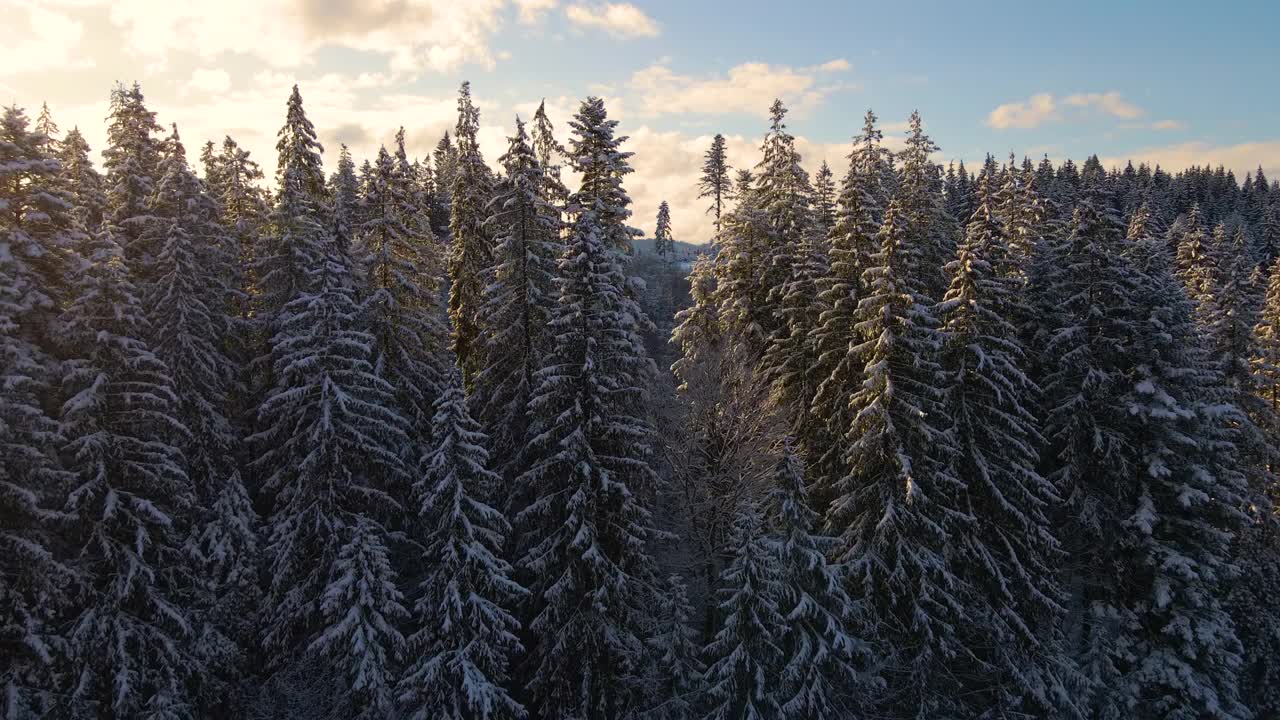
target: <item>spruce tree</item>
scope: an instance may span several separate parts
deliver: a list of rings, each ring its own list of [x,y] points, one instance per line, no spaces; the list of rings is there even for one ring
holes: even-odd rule
[[[960,652],[958,633],[964,588],[947,560],[948,527],[963,513],[957,505],[960,488],[951,466],[952,444],[943,426],[942,397],[935,357],[938,341],[937,321],[925,291],[927,274],[922,266],[923,247],[909,242],[909,218],[897,198],[888,205],[878,237],[879,248],[862,277],[867,290],[854,318],[858,341],[852,348],[864,370],[864,381],[848,399],[852,421],[846,431],[845,476],[833,487],[833,500],[826,514],[827,527],[839,538],[832,557],[847,568],[852,590],[867,607],[863,636],[894,650],[886,672],[890,694],[911,698],[899,704],[900,714],[930,716],[948,706],[949,678],[939,671],[940,663]]]
[[[262,250],[255,254],[253,268],[257,289],[256,303],[269,337],[277,331],[277,319],[286,305],[301,295],[313,291],[317,268],[321,265],[324,249],[332,240],[331,224],[326,208],[325,180],[320,156],[324,149],[316,139],[314,127],[306,116],[296,84],[288,101],[286,122],[278,134],[277,195],[268,222],[270,231],[262,240]]]
[[[457,152],[447,130],[433,152],[432,159],[434,174],[435,191],[432,201],[430,214],[432,227],[437,237],[448,240],[451,230],[451,212],[453,183],[457,168]]]
[[[974,209],[956,257],[946,267],[951,286],[937,308],[944,339],[941,361],[944,413],[955,448],[952,472],[965,488],[964,522],[954,523],[951,530],[956,572],[967,579],[972,594],[963,599],[974,622],[962,632],[967,647],[961,661],[972,665],[955,671],[967,686],[964,703],[975,716],[990,708],[1000,717],[1053,715],[1073,709],[1058,628],[1064,609],[1055,571],[1061,552],[1050,521],[1059,500],[1053,487],[1037,470],[1040,439],[1035,411],[1039,390],[1024,371],[1025,354],[1012,319],[1027,316],[1005,226],[995,216],[994,174],[981,176]]]
[[[331,197],[335,238],[340,242],[350,242],[354,236],[357,227],[362,219],[360,215],[363,208],[359,208],[360,192],[354,162],[346,145],[341,144],[337,168],[329,180],[327,194]]]
[[[795,249],[808,239],[813,229],[814,219],[811,210],[812,189],[807,174],[800,165],[800,156],[795,147],[795,137],[790,134],[784,121],[787,110],[778,99],[770,107],[771,125],[762,144],[762,158],[756,169],[754,191],[749,201],[763,214],[766,234],[758,279],[770,303],[778,303],[785,296],[787,283],[798,274],[792,268],[800,255]],[[770,342],[786,338],[791,330],[782,318],[769,313],[761,317],[766,338]]]
[[[815,176],[814,184],[813,205],[815,216],[815,221],[820,229],[821,236],[825,239],[835,224],[837,195],[833,173],[825,159]]]
[[[422,478],[413,484],[413,501],[418,518],[431,531],[424,539],[428,575],[419,585],[414,621],[415,633],[408,639],[413,659],[397,688],[401,705],[413,720],[495,720],[526,717],[525,709],[507,691],[510,664],[521,648],[518,637],[519,623],[507,610],[526,593],[512,578],[513,570],[500,553],[509,529],[503,514],[483,499],[496,496],[502,479],[488,468],[487,438],[469,412],[457,371],[435,405],[431,450],[423,457]]]
[[[146,205],[155,189],[161,156],[161,145],[154,135],[161,131],[153,113],[147,109],[140,87],[136,83],[128,88],[118,83],[111,93],[107,146],[103,153],[108,203],[105,219],[111,226],[113,234],[124,249],[127,262],[142,288],[149,283],[152,275],[151,268],[159,251],[155,238],[145,237],[150,218]]]
[[[62,177],[66,184],[66,188],[72,195],[73,213],[86,232],[95,233],[100,229],[106,211],[107,203],[104,179],[93,166],[89,156],[89,146],[77,128],[73,128],[63,140],[59,159],[62,170]]]
[[[76,356],[65,364],[61,423],[68,441],[62,453],[74,478],[65,509],[76,518],[69,542],[74,549],[73,568],[83,577],[87,593],[69,624],[71,648],[71,713],[77,717],[119,718],[148,716],[189,717],[192,713],[188,683],[199,674],[201,662],[192,645],[193,617],[183,604],[183,594],[197,583],[183,547],[194,493],[178,444],[189,434],[176,415],[177,400],[169,368],[145,344],[150,330],[119,245],[108,228],[85,244],[85,262],[72,281],[73,298],[63,314],[68,344]]]
[[[403,163],[384,148],[379,151],[360,202],[364,219],[358,230],[357,250],[363,286],[365,322],[374,339],[372,359],[374,373],[397,389],[395,410],[409,422],[413,444],[403,447],[404,460],[410,467],[424,451],[431,432],[432,407],[441,390],[447,372],[446,333],[439,287],[440,282],[436,240],[416,205],[406,157]]]
[[[706,720],[766,720],[785,717],[779,698],[784,658],[778,635],[786,621],[778,608],[783,590],[780,584],[777,555],[767,540],[758,510],[748,505],[739,514],[735,522],[731,543],[733,557],[721,575],[718,596],[719,629],[704,651],[707,659],[705,713]]]
[[[943,267],[954,256],[955,240],[951,232],[951,226],[943,209],[936,167],[929,158],[940,148],[922,130],[922,120],[918,112],[913,112],[910,118],[906,146],[899,154],[901,165],[901,179],[895,195],[902,204],[906,231],[912,242],[921,248],[920,269],[924,283],[921,289],[927,297],[937,300],[945,291],[946,283]]]
[[[375,340],[364,328],[351,277],[350,259],[333,239],[324,205],[315,199],[323,190],[318,150],[295,88],[286,128],[281,134],[280,196],[274,214],[277,226],[263,283],[278,282],[267,298],[293,297],[271,312],[270,387],[258,410],[258,432],[249,439],[261,450],[252,467],[263,476],[263,500],[271,506],[266,523],[266,554],[269,577],[261,638],[272,668],[297,670],[316,657],[342,657],[345,662],[328,666],[345,680],[344,712],[378,717],[385,712],[399,635],[386,623],[403,614],[393,589],[394,577],[384,563],[388,539],[385,523],[402,512],[393,490],[404,484],[408,424],[397,408],[392,385],[377,375],[371,361]]]
[[[819,515],[809,507],[803,465],[788,437],[775,469],[769,499],[774,534],[771,539],[777,556],[779,585],[778,612],[782,621],[775,640],[783,655],[777,695],[781,716],[814,720],[847,718],[859,708],[867,691],[876,687],[866,670],[872,663],[871,647],[852,634],[858,609],[844,587],[844,576],[839,567],[828,562],[832,539],[818,533]]]
[[[700,658],[702,647],[698,640],[698,634],[693,625],[694,608],[689,599],[687,585],[679,575],[672,574],[666,578],[657,616],[659,630],[650,640],[651,654],[656,665],[656,682],[652,690],[652,706],[645,713],[645,717],[654,717],[660,720],[692,720],[695,716],[704,679],[705,668]]]
[[[710,203],[706,212],[713,215],[717,242],[722,229],[722,217],[726,210],[727,203],[732,193],[730,173],[731,168],[727,162],[726,149],[726,140],[722,134],[717,133],[714,137],[711,145],[705,154],[699,184],[699,198],[707,198]]]
[[[256,522],[235,461],[241,440],[227,416],[232,365],[222,344],[232,331],[228,299],[236,290],[227,283],[236,262],[235,249],[218,221],[218,208],[189,167],[175,128],[159,170],[156,192],[148,205],[151,221],[143,236],[159,251],[152,268],[153,278],[144,297],[149,317],[149,344],[158,359],[168,367],[175,396],[172,412],[189,432],[180,441],[184,470],[198,501],[191,532],[203,583],[195,589],[194,605],[205,611],[198,650],[211,672],[203,689],[205,701],[222,700],[225,687],[219,685],[232,680],[252,635],[241,621],[255,599],[256,539],[253,527]]]
[[[70,194],[60,189],[59,167],[39,129],[30,132],[24,111],[9,106],[0,120],[0,579],[0,717],[36,718],[50,711],[48,692],[54,689],[54,673],[65,639],[55,620],[69,604],[77,579],[61,556],[58,540],[64,519],[58,511],[68,480],[57,455],[63,440],[57,420],[48,413],[47,402],[58,382],[57,359],[63,338],[57,333],[57,317],[75,254],[70,246],[82,241],[72,217]]]
[[[486,224],[495,239],[493,282],[486,288],[480,316],[490,348],[486,355],[487,365],[476,375],[471,403],[491,440],[495,468],[506,470],[514,467],[524,444],[530,420],[529,403],[537,371],[552,347],[549,323],[556,304],[555,272],[561,243],[559,212],[546,198],[554,193],[546,185],[554,180],[548,177],[525,133],[523,123],[517,118],[515,135],[510,138],[507,152],[499,159],[506,173],[497,184]]]
[[[882,182],[889,168],[889,152],[881,147],[882,133],[876,126],[876,115],[868,109],[861,133],[853,139],[849,168],[842,182],[835,223],[829,234],[830,270],[819,299],[822,311],[812,332],[816,364],[813,373],[818,380],[810,410],[831,437],[842,437],[852,420],[848,410],[848,399],[862,380],[863,365],[851,348],[857,345],[856,312],[865,290],[861,278],[873,255],[887,191]],[[829,498],[833,483],[844,476],[841,443],[832,443],[810,460],[811,481],[816,484],[814,498],[822,507]]]
[[[546,184],[542,198],[556,208],[563,208],[566,204],[570,193],[561,178],[561,165],[558,161],[567,154],[567,150],[555,138],[553,125],[545,113],[545,99],[540,104],[533,117],[533,124],[530,134],[530,141],[539,165],[543,168]]]
[[[464,82],[460,89],[458,105],[459,116],[456,128],[457,158],[451,186],[450,249],[448,260],[449,292],[449,315],[452,325],[452,348],[463,374],[464,384],[470,389],[475,375],[484,365],[484,349],[479,326],[479,311],[483,301],[484,288],[488,285],[493,261],[492,239],[484,226],[487,217],[486,208],[493,191],[490,172],[485,165],[478,146],[479,112],[472,101],[469,83]]]
[[[524,553],[517,565],[532,594],[526,614],[530,640],[527,663],[532,709],[544,716],[619,718],[637,710],[644,693],[639,671],[646,666],[644,634],[652,607],[657,568],[645,543],[653,535],[649,507],[656,479],[648,460],[652,431],[645,419],[646,388],[655,371],[638,334],[643,314],[627,293],[621,267],[622,245],[635,231],[625,225],[629,201],[621,180],[630,169],[600,98],[587,98],[575,118],[571,160],[583,179],[570,204],[576,219],[558,268],[559,302],[550,324],[555,337],[549,359],[538,372],[531,407],[535,417],[528,436],[532,462],[516,481],[534,500],[515,517]]]
[[[656,254],[670,261],[674,256],[674,242],[672,235],[669,204],[664,200],[659,204],[654,234],[654,248]]]

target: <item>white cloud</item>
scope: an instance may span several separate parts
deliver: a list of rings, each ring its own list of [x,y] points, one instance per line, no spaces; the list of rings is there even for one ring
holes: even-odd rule
[[[1151,129],[1158,130],[1175,130],[1182,129],[1185,127],[1185,123],[1170,119],[1166,119],[1151,124]]]
[[[222,93],[231,89],[231,77],[226,71],[219,69],[197,69],[192,74],[188,86],[193,89],[211,93]]]
[[[741,64],[730,69],[727,77],[715,75],[698,77],[677,74],[663,64],[655,64],[632,74],[627,87],[639,94],[644,113],[650,115],[678,113],[738,113],[765,114],[774,98],[781,98],[793,110],[804,112],[820,104],[828,95],[842,86],[821,86],[813,72],[755,62]]]
[[[1035,128],[1046,123],[1086,117],[1091,114],[1099,114],[1124,120],[1135,120],[1147,114],[1144,109],[1127,100],[1117,90],[1104,93],[1078,93],[1063,97],[1060,102],[1051,93],[1039,93],[1024,101],[1001,104],[988,115],[986,125],[997,129],[1020,128]],[[1171,129],[1177,127],[1176,121],[1163,120],[1148,127],[1152,129]]]
[[[499,27],[507,0],[368,0],[222,0],[218,3],[201,0],[54,0],[84,6],[95,3],[108,8],[111,22],[122,30],[128,52],[148,58],[163,58],[173,52],[193,52],[207,60],[229,52],[250,55],[274,67],[289,68],[310,64],[317,49],[332,45],[387,56],[391,70],[414,73],[425,71],[448,72],[469,64],[492,67],[496,60],[488,42]]]
[[[1074,94],[1067,97],[1063,101],[1066,105],[1083,108],[1095,108],[1106,114],[1123,119],[1135,119],[1144,115],[1144,110],[1124,99],[1119,92],[1113,91],[1105,93]]]
[[[841,72],[850,70],[852,66],[846,59],[838,58],[816,66],[815,70],[822,72]]]
[[[52,68],[71,69],[93,67],[93,60],[73,54],[84,36],[84,24],[77,19],[35,2],[0,0],[0,16],[5,17],[8,26],[6,42],[0,44],[0,76],[22,73],[33,73]],[[18,20],[25,15],[27,28]]]
[[[1026,101],[1002,104],[993,110],[988,116],[987,125],[996,129],[1019,128],[1033,128],[1058,117],[1056,103],[1052,94],[1043,93],[1034,95]]]
[[[558,0],[515,0],[518,10],[518,19],[523,24],[531,25],[539,22],[544,14],[558,6]]]
[[[570,22],[578,26],[598,28],[618,37],[653,37],[658,35],[660,31],[659,24],[631,3],[606,3],[602,5],[573,4],[566,8],[566,16]]]

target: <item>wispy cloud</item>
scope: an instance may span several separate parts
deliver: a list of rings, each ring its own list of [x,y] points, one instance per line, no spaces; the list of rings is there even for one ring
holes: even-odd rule
[[[1076,120],[1098,115],[1130,121],[1145,117],[1146,110],[1124,98],[1117,90],[1101,93],[1075,93],[1058,99],[1052,93],[1038,93],[1026,100],[1002,104],[989,113],[986,122],[988,126],[997,129],[1022,129],[1035,128],[1047,123]],[[1171,129],[1177,126],[1176,121],[1164,120],[1149,126],[1153,129]]]
[[[732,113],[764,114],[774,98],[781,98],[794,110],[805,111],[816,107],[831,93],[846,87],[842,84],[823,84],[819,83],[817,68],[796,70],[790,67],[756,62],[739,64],[730,69],[727,75],[684,75],[676,73],[664,64],[655,64],[634,73],[628,83],[629,89],[640,94],[640,106],[650,115],[685,113],[713,114]],[[835,60],[818,67],[829,67],[830,71],[847,69],[847,61]]]
[[[518,19],[520,23],[528,25],[536,24],[540,21],[544,14],[556,8],[559,4],[558,0],[514,0],[518,10]]]
[[[573,25],[603,29],[611,35],[621,37],[653,37],[660,34],[659,24],[634,5],[627,3],[606,3],[602,5],[575,4],[566,7],[566,16]]]

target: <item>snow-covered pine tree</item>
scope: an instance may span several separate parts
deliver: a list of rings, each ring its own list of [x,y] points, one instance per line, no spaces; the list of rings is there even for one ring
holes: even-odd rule
[[[512,578],[514,571],[500,554],[510,528],[502,512],[484,501],[497,496],[502,478],[488,469],[487,438],[468,410],[457,369],[435,404],[431,448],[422,459],[422,478],[413,484],[412,501],[422,527],[431,529],[423,541],[429,575],[420,583],[409,646],[412,658],[397,689],[401,706],[412,720],[499,720],[526,717],[526,711],[509,693],[510,665],[522,648],[518,637],[519,623],[508,610],[526,593]]]
[[[663,200],[660,204],[657,214],[654,235],[654,245],[655,253],[668,260],[672,260],[674,255],[674,241],[672,235],[670,216],[670,209],[667,201]]]
[[[703,652],[708,664],[705,685],[705,720],[770,720],[786,717],[779,701],[783,669],[786,663],[778,637],[785,622],[779,608],[783,590],[780,582],[777,555],[767,539],[759,511],[748,504],[737,515],[730,544],[733,556],[721,575],[717,591],[719,626],[714,637]]]
[[[846,475],[836,483],[826,517],[827,526],[839,539],[832,557],[846,567],[854,596],[867,606],[861,636],[893,651],[885,671],[889,694],[898,698],[896,714],[933,717],[950,705],[950,678],[940,671],[943,663],[962,650],[958,637],[964,587],[947,560],[948,527],[964,513],[958,505],[960,488],[951,468],[952,443],[944,430],[936,354],[938,342],[937,323],[926,290],[928,274],[922,266],[923,246],[910,242],[908,216],[896,197],[888,206],[877,238],[880,248],[861,276],[867,290],[854,317],[858,343],[851,348],[864,368],[865,380],[848,399],[852,421],[846,432]]]
[[[58,454],[62,440],[57,421],[47,413],[46,404],[57,381],[58,334],[55,325],[73,254],[67,246],[81,243],[71,211],[70,194],[60,189],[59,164],[47,150],[40,131],[30,132],[24,111],[8,106],[0,119],[0,579],[0,685],[0,717],[22,719],[40,717],[51,710],[46,693],[54,688],[54,671],[64,639],[56,624],[57,613],[67,608],[77,578],[61,558],[57,540],[63,519],[57,511],[69,479],[60,466]]]
[[[450,233],[452,186],[457,166],[457,152],[447,130],[432,153],[432,160],[435,189],[430,210],[432,228],[437,237],[447,241]]]
[[[68,441],[63,454],[74,477],[66,508],[75,518],[74,529],[66,540],[74,549],[73,566],[84,579],[87,594],[69,623],[71,676],[70,711],[74,717],[129,718],[165,711],[160,717],[191,717],[189,684],[200,671],[200,661],[193,645],[193,618],[183,603],[183,594],[196,584],[184,545],[194,494],[178,443],[188,434],[175,414],[176,399],[169,369],[144,343],[150,331],[120,247],[108,227],[84,244],[85,261],[72,281],[73,298],[63,314],[68,346],[75,354],[65,365],[61,422]]]
[[[658,631],[650,640],[656,676],[649,708],[643,715],[661,720],[693,720],[695,716],[704,679],[705,667],[700,658],[702,647],[695,628],[694,607],[690,601],[687,585],[679,575],[673,574],[666,578],[657,613]]]
[[[825,159],[815,175],[813,199],[813,209],[815,216],[815,221],[820,229],[820,234],[825,240],[835,224],[836,215],[837,191],[835,187],[833,173]]]
[[[789,417],[792,431],[803,455],[816,460],[825,449],[834,443],[827,433],[827,426],[811,409],[818,385],[825,379],[818,374],[822,368],[818,361],[817,334],[823,308],[821,301],[822,290],[830,273],[830,262],[826,252],[826,238],[820,225],[813,223],[806,227],[803,234],[788,251],[792,258],[786,263],[790,275],[772,297],[772,312],[784,323],[771,339],[759,364],[760,375],[773,386],[784,414]]]
[[[733,211],[723,215],[717,255],[716,274],[721,318],[725,328],[744,346],[746,355],[758,357],[767,345],[767,329],[774,325],[770,316],[769,287],[763,283],[771,235],[766,216],[755,200],[754,178],[750,171],[739,170],[735,195],[738,203]]]
[[[562,208],[567,204],[569,192],[562,180],[560,158],[567,156],[567,150],[555,138],[553,126],[546,113],[544,99],[535,112],[530,133],[530,141],[539,165],[543,168],[546,183],[543,199],[558,209]]]
[[[900,201],[904,215],[905,229],[911,243],[919,245],[921,278],[924,282],[921,290],[930,298],[936,300],[942,296],[946,288],[946,280],[943,268],[955,254],[955,239],[952,235],[952,223],[943,209],[936,167],[929,158],[940,148],[923,132],[921,116],[914,110],[910,118],[906,146],[900,153],[900,180],[895,196]]]
[[[374,340],[372,361],[375,374],[396,388],[396,411],[408,421],[413,442],[401,450],[406,464],[412,467],[425,450],[431,431],[432,407],[445,381],[447,332],[440,300],[438,247],[428,222],[421,217],[413,195],[412,179],[406,176],[407,169],[385,147],[380,149],[360,201],[364,220],[357,231],[365,318]]]
[[[331,197],[335,237],[339,243],[351,242],[361,222],[360,191],[355,165],[348,146],[341,144],[336,172],[329,179],[327,194]],[[344,252],[350,248],[343,248]]]
[[[560,213],[546,198],[556,194],[530,143],[522,122],[517,118],[515,135],[509,138],[508,151],[499,159],[506,173],[497,183],[486,226],[495,239],[493,281],[485,288],[484,302],[479,315],[490,349],[484,354],[488,364],[476,374],[471,402],[492,443],[493,467],[511,478],[526,439],[530,419],[529,400],[534,388],[534,375],[551,350],[550,320],[556,305],[555,273],[560,246]]]
[[[278,134],[277,194],[268,222],[270,231],[262,240],[260,252],[255,254],[253,268],[256,287],[256,303],[268,337],[277,332],[277,317],[288,303],[314,289],[317,269],[323,261],[326,246],[332,242],[332,229],[326,206],[325,180],[321,160],[323,148],[316,139],[314,127],[305,114],[300,93],[295,85],[288,101],[286,122]]]
[[[714,242],[718,242],[722,227],[722,216],[727,211],[726,207],[732,192],[730,173],[731,168],[727,162],[726,141],[722,134],[717,133],[714,137],[711,145],[705,153],[699,183],[699,198],[707,198],[710,203],[706,212],[713,215],[716,234]]]
[[[485,164],[478,145],[479,111],[472,102],[469,82],[464,82],[459,90],[458,117],[455,136],[457,145],[456,165],[451,180],[450,248],[448,259],[449,294],[449,315],[452,327],[452,349],[462,372],[465,386],[471,388],[475,375],[485,364],[483,340],[480,335],[480,309],[483,302],[484,289],[490,282],[493,259],[492,239],[485,227],[487,208],[493,190],[491,173]]]
[[[218,221],[218,207],[189,167],[175,127],[158,170],[156,192],[148,204],[150,223],[143,236],[158,251],[152,266],[153,279],[143,297],[149,321],[149,347],[167,368],[175,397],[171,412],[189,430],[177,443],[182,452],[182,467],[198,500],[191,517],[191,541],[201,580],[187,604],[200,611],[196,652],[205,666],[200,695],[205,708],[225,702],[226,685],[237,680],[254,635],[243,620],[255,610],[257,550],[255,519],[236,462],[241,440],[226,414],[233,371],[223,343],[231,333],[233,320],[227,316],[229,297],[239,289],[227,285],[237,261],[234,245]]]
[[[46,102],[44,102],[33,126],[34,133],[37,137],[37,145],[41,153],[47,157],[56,158],[60,152],[61,144],[58,137],[60,130]]]
[[[382,716],[386,711],[400,636],[386,623],[402,614],[392,575],[384,566],[387,538],[384,522],[401,512],[399,500],[388,491],[403,485],[406,472],[402,451],[409,443],[407,422],[397,410],[393,386],[377,375],[371,363],[375,338],[363,329],[363,309],[356,303],[349,258],[332,239],[328,211],[317,197],[324,191],[318,149],[295,87],[286,128],[281,132],[280,190],[264,285],[270,286],[269,300],[293,295],[281,306],[272,305],[271,385],[258,411],[258,432],[249,439],[261,450],[252,467],[263,476],[264,501],[272,507],[265,523],[269,577],[261,637],[272,668],[299,671],[317,657],[343,657],[327,665],[344,691],[339,709],[309,708],[313,714],[329,711]],[[370,583],[366,595],[350,583]]]
[[[1193,206],[1181,224],[1181,237],[1175,238],[1177,276],[1182,280],[1188,296],[1197,307],[1209,301],[1214,289],[1214,282],[1217,272],[1217,257],[1215,245],[1203,226],[1201,210],[1198,204]]]
[[[516,481],[535,499],[515,517],[520,545],[526,550],[517,565],[531,592],[527,627],[531,638],[526,659],[531,708],[545,717],[593,717],[615,720],[638,710],[643,698],[644,634],[653,605],[657,568],[646,544],[653,533],[649,508],[657,478],[647,459],[653,433],[645,418],[646,391],[655,370],[638,334],[643,312],[627,294],[621,266],[623,247],[635,231],[624,224],[631,211],[622,180],[630,170],[601,99],[586,98],[574,120],[571,162],[583,179],[569,205],[576,219],[558,268],[559,301],[550,325],[555,336],[550,358],[538,372],[531,407],[535,417],[529,435],[531,464]]]
[[[763,213],[768,233],[759,278],[769,304],[780,304],[787,293],[786,285],[796,274],[792,268],[798,257],[808,257],[810,252],[796,252],[813,231],[814,219],[811,206],[812,190],[807,174],[800,165],[800,156],[795,147],[795,137],[790,134],[784,121],[787,110],[780,100],[775,100],[770,109],[771,124],[762,144],[762,159],[757,165],[755,175],[756,186],[749,201]],[[790,331],[789,323],[781,317],[769,312],[761,317],[766,339],[771,343],[780,338],[785,338]]]
[[[141,289],[150,282],[152,265],[159,251],[154,239],[145,237],[150,220],[146,205],[154,192],[161,155],[161,145],[155,136],[161,129],[155,119],[155,113],[148,110],[139,85],[135,83],[130,88],[118,83],[111,93],[107,145],[103,152],[108,204],[104,220],[111,225],[112,233],[124,249],[126,260]]]
[[[1042,717],[1074,714],[1068,665],[1063,654],[1059,624],[1064,611],[1063,594],[1055,575],[1061,552],[1050,521],[1059,500],[1053,487],[1037,470],[1040,439],[1035,411],[1039,390],[1024,372],[1025,353],[1012,319],[1028,317],[1004,224],[996,216],[995,174],[987,173],[979,177],[974,210],[955,258],[946,267],[951,286],[935,311],[943,324],[942,379],[944,418],[955,446],[952,471],[965,488],[962,518],[949,527],[955,572],[966,579],[970,594],[964,597],[966,626],[960,630],[966,648],[954,673],[966,687],[952,711],[962,716]]]
[[[1255,251],[1260,265],[1268,269],[1274,264],[1276,257],[1280,255],[1280,194],[1272,194],[1275,196],[1268,200],[1262,212],[1262,218],[1257,230],[1255,244]]]
[[[1258,716],[1280,713],[1280,614],[1275,607],[1280,594],[1280,520],[1275,511],[1280,504],[1280,483],[1271,482],[1267,487],[1253,489],[1250,509],[1251,521],[1235,544],[1242,575],[1232,590],[1232,606],[1238,632],[1244,644],[1244,670],[1241,676],[1243,697]],[[1273,262],[1255,334],[1255,355],[1252,362],[1254,387],[1260,401],[1266,406],[1269,423],[1261,424],[1260,430],[1270,439],[1280,437],[1280,354],[1280,266]]]
[[[1153,718],[1247,718],[1251,712],[1239,701],[1240,643],[1224,602],[1225,587],[1236,571],[1231,554],[1231,534],[1239,530],[1247,488],[1230,429],[1240,411],[1221,404],[1225,379],[1199,351],[1189,305],[1183,298],[1166,262],[1151,263],[1141,277],[1140,309],[1147,326],[1140,329],[1140,353],[1130,385],[1117,402],[1138,420],[1127,445],[1135,450],[1134,466],[1142,480],[1127,485],[1120,533],[1110,533],[1116,544],[1108,555],[1119,561],[1116,604],[1121,610],[1109,615],[1123,619],[1115,649],[1124,671],[1113,692],[1127,712]],[[1150,213],[1139,210],[1130,224],[1127,242],[1145,248],[1159,247],[1154,235],[1142,229]]]
[[[878,683],[871,677],[872,653],[870,645],[852,634],[858,609],[846,591],[842,569],[827,562],[834,540],[818,533],[819,517],[808,504],[804,466],[790,438],[785,438],[774,474],[768,502],[772,528],[771,539],[777,557],[779,590],[777,609],[782,621],[775,640],[783,656],[776,695],[781,717],[820,720],[846,718],[856,714],[865,702],[868,691],[876,689]]]
[[[819,300],[822,312],[812,333],[817,367],[812,371],[818,380],[810,410],[831,437],[842,437],[853,418],[848,411],[848,398],[862,381],[863,365],[857,354],[849,350],[858,344],[855,317],[859,301],[865,292],[860,275],[868,267],[876,248],[876,239],[887,194],[883,181],[889,170],[889,151],[881,147],[882,133],[876,126],[877,116],[868,109],[861,133],[853,138],[849,169],[842,182],[835,223],[829,234],[830,269]],[[810,480],[815,485],[813,495],[818,507],[825,507],[834,483],[844,476],[842,443],[832,443],[816,457],[809,458]]]
[[[89,146],[77,128],[73,128],[62,141],[59,159],[66,188],[72,195],[74,214],[83,229],[89,233],[96,233],[102,224],[106,210],[107,203],[104,179],[93,166],[89,156]]]

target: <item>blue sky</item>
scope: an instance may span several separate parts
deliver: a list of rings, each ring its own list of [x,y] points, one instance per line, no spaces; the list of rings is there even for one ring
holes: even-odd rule
[[[1080,157],[1097,152],[1110,164],[1133,158],[1176,168],[1193,163],[1223,163],[1241,175],[1259,165],[1280,177],[1280,106],[1274,73],[1280,68],[1280,2],[1234,2],[1218,8],[1202,2],[1018,2],[810,3],[550,0],[229,0],[219,3],[184,0],[0,0],[0,16],[17,19],[0,50],[0,100],[36,109],[46,99],[64,129],[78,124],[95,147],[102,145],[107,92],[114,80],[139,81],[162,122],[178,122],[189,148],[230,132],[272,170],[274,139],[289,86],[298,81],[323,142],[347,142],[358,156],[370,155],[404,124],[414,154],[424,154],[452,121],[457,83],[469,78],[482,108],[482,146],[491,162],[500,154],[516,113],[527,115],[542,96],[561,129],[581,96],[601,94],[631,140],[636,172],[629,181],[639,227],[649,230],[658,201],[670,199],[678,236],[704,240],[710,231],[695,190],[698,158],[713,132],[726,133],[735,165],[751,165],[767,106],[776,94],[793,108],[790,124],[811,167],[826,158],[840,171],[846,144],[868,106],[876,110],[895,142],[910,111],[918,107],[941,150],[938,160],[980,161],[985,152]]]

